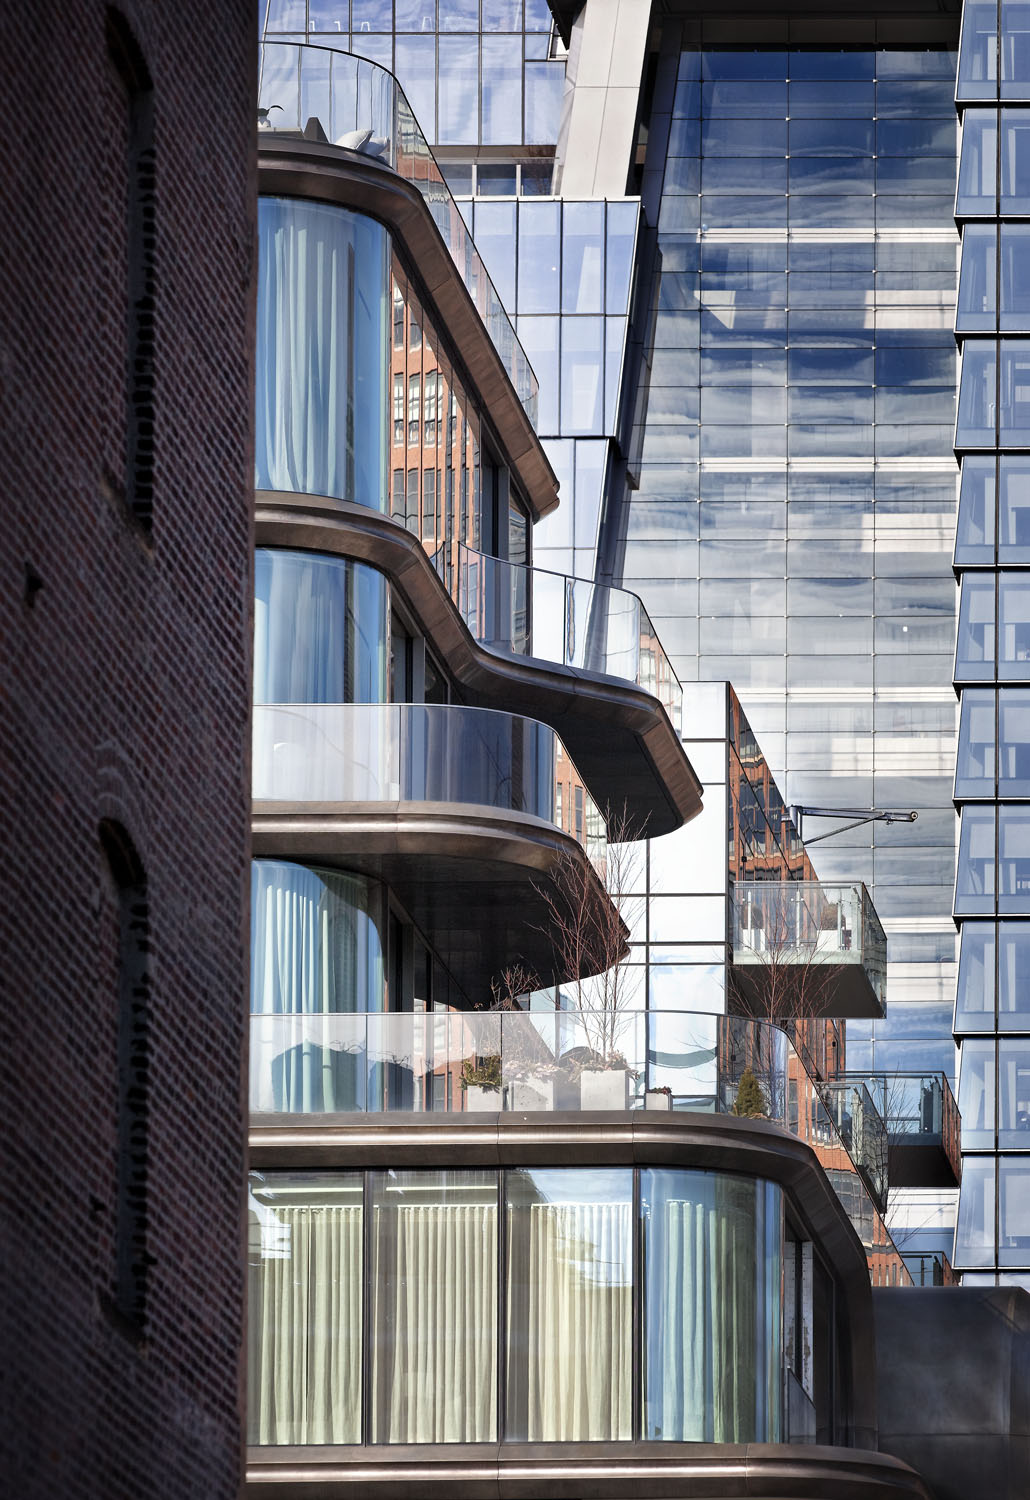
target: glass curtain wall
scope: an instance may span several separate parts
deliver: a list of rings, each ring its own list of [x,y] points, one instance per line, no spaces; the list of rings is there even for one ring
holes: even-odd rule
[[[1030,560],[1030,459],[1016,450],[1030,448],[1030,242],[1027,224],[1009,221],[1030,214],[1030,64],[1027,6],[1002,0],[966,0],[956,95],[962,124],[956,215],[962,230],[960,297],[955,321],[962,357],[956,448],[962,468],[954,566],[961,580],[960,626],[954,673],[962,704],[955,795],[962,812],[954,911],[960,925],[960,962],[953,1027],[961,1045],[958,1095],[962,1118],[963,1173],[954,1260],[965,1281],[1030,1281],[1030,1006],[1025,991],[1030,956],[1030,805],[1030,689],[1017,685],[1030,677],[1030,576],[1021,571]]]
[[[784,1221],[781,1189],[764,1181],[699,1170],[524,1169],[509,1172],[402,1170],[361,1174],[252,1173],[250,1200],[250,1441],[259,1444],[538,1442],[629,1441],[636,1437],[674,1441],[773,1442],[782,1440],[782,1282]],[[632,1393],[639,1378],[645,1392],[642,1428],[635,1430]],[[642,1218],[642,1254],[636,1250],[636,1214]]]
[[[645,357],[646,389],[634,435],[639,464],[621,518],[619,583],[640,593],[682,681],[731,680],[787,804],[917,809],[916,825],[865,825],[820,844],[815,862],[821,879],[864,880],[889,933],[892,1016],[905,1014],[903,1058],[888,1022],[850,1022],[849,1057],[857,1067],[934,1067],[954,1075],[954,1051],[944,1014],[951,1000],[955,943],[951,914],[955,820],[951,799],[956,711],[951,685],[956,590],[950,566],[956,495],[952,448],[956,387],[954,300],[956,291],[954,53],[944,39],[935,44],[728,47],[705,38],[725,23],[713,6],[710,21],[664,22],[643,182],[645,209],[657,217],[658,266],[653,291],[654,334]]]

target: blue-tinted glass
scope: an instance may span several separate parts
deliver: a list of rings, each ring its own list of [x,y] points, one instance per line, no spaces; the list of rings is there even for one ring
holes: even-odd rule
[[[995,215],[997,206],[997,114],[993,111],[974,109],[965,111],[963,118],[956,207],[956,215]]]
[[[955,119],[931,120],[908,120],[894,119],[877,121],[876,150],[879,156],[945,156],[954,163],[956,144]]]
[[[474,32],[479,30],[479,0],[439,0],[439,29],[443,32],[449,31]],[[419,8],[431,14],[432,8],[432,0],[423,0]]]
[[[516,192],[517,182],[515,163],[505,162],[497,163],[481,162],[477,166],[477,195],[489,197],[514,196]]]
[[[964,1150],[993,1149],[995,1142],[995,1090],[996,1044],[992,1041],[975,1039],[964,1041],[961,1046],[958,1085],[958,1102],[962,1120],[962,1146]]]
[[[346,0],[308,0],[308,27],[312,31],[336,33],[349,31],[349,15]]]
[[[1001,922],[998,928],[998,1026],[1001,1031],[1030,1031],[1030,997],[1026,977],[1030,969],[1030,924],[1023,922]]]
[[[872,225],[873,205],[870,192],[846,186],[846,195],[831,196],[825,193],[796,193],[790,200],[789,219],[791,230],[823,228],[859,228]]]
[[[995,674],[995,582],[993,577],[968,574],[961,581],[955,673],[958,680],[993,679]]]
[[[719,117],[704,120],[701,132],[702,149],[705,156],[786,156],[788,136],[786,121],[770,121],[759,130],[747,119]],[[682,154],[691,154],[685,150]]]
[[[976,342],[966,341],[963,348],[956,437],[956,447],[993,447],[995,443],[995,416],[997,404],[997,365],[996,346],[993,341]]]
[[[872,121],[834,118],[792,119],[790,123],[790,155],[843,156],[871,156],[874,151],[874,132]]]
[[[716,82],[702,84],[701,111],[704,117],[721,115],[740,118],[769,118],[779,121],[787,117],[787,83],[757,82]]]
[[[521,39],[515,37],[499,36],[482,36],[482,63],[481,139],[484,144],[505,144],[521,136],[520,122],[522,83]],[[466,38],[457,44],[469,53],[470,89],[475,94],[475,48],[469,46]],[[441,92],[444,86],[443,69],[444,39],[441,39]]]
[[[1002,0],[1001,15],[1001,98],[1026,100],[1030,97],[1030,7],[1022,0]]]
[[[998,722],[998,761],[999,797],[1030,797],[1030,689],[1012,687],[999,689]]]
[[[992,922],[964,922],[961,927],[960,954],[954,1028],[957,1033],[992,1031],[994,1027],[994,1010],[996,943],[996,928]]]
[[[790,392],[789,420],[793,423],[839,423],[851,426],[871,424],[873,420],[873,389],[869,387],[822,386],[791,385]]]
[[[792,122],[802,118],[839,119],[843,118],[865,120],[871,119],[874,112],[874,87],[868,82],[843,82],[835,81],[799,82],[791,81],[789,89],[789,109],[785,109]]]
[[[842,194],[872,194],[874,187],[874,164],[871,158],[859,157],[792,156],[790,161],[789,186],[791,193]]]
[[[525,31],[549,31],[553,20],[548,2],[548,0],[525,0]]]
[[[787,69],[787,54],[763,49],[750,50],[743,48],[725,51],[707,50],[701,54],[701,77],[707,81],[736,80],[781,80],[789,76]]]
[[[606,230],[606,309],[609,313],[628,314],[633,245],[635,241],[638,207],[635,202],[611,202],[607,205]]]
[[[525,85],[525,121],[524,140],[526,144],[554,144],[557,140],[565,69],[563,62],[527,62],[524,69]]]
[[[712,194],[702,198],[700,210],[702,231],[711,228],[785,228],[787,221],[787,200],[785,194],[774,196],[758,195],[757,190],[752,196],[736,196]],[[773,160],[768,164],[777,168],[776,176],[786,179],[786,163]]]
[[[263,21],[263,29],[271,33],[292,32],[303,33],[306,28],[305,0],[267,0],[262,7],[264,12]]]
[[[895,48],[889,48],[876,52],[876,75],[878,79],[937,79],[951,81],[955,76],[957,56],[955,51],[936,48],[906,50]]]
[[[732,310],[703,310],[700,322],[701,343],[704,348],[721,345],[768,346],[782,346],[786,341],[786,313],[781,309],[745,309],[738,313]]]
[[[911,229],[931,228],[937,230],[951,230],[955,217],[954,202],[951,195],[946,196],[927,193],[911,197],[900,195],[882,195],[876,200],[876,226],[878,230]]]
[[[839,386],[848,386],[860,383],[872,383],[874,376],[874,357],[872,351],[840,348],[828,349],[806,348],[791,348],[787,356],[787,371],[790,384],[817,383],[829,383]]]
[[[538,431],[545,435],[557,435],[559,431],[559,411],[558,321],[553,317],[527,317],[520,315],[517,321],[517,335],[539,381],[539,402]]]
[[[789,341],[792,345],[823,346],[860,348],[874,343],[873,315],[871,310],[851,309],[810,309],[802,307],[797,309],[791,308],[789,315]],[[810,201],[816,203],[820,201],[799,199],[799,203]]]
[[[549,37],[545,34],[532,33],[524,36],[524,54],[527,60],[542,60],[547,58],[549,54]]]
[[[876,90],[876,114],[880,120],[914,117],[924,120],[934,117],[939,117],[954,122],[954,106],[953,87],[949,79],[937,82],[914,82],[908,81],[900,83],[878,82]]]
[[[700,81],[680,81],[676,86],[672,113],[674,122],[678,119],[696,120],[701,111],[702,87]]]
[[[523,19],[523,11],[522,0],[482,0],[482,26],[484,31],[516,31],[522,29]]]
[[[998,676],[1009,680],[1030,678],[1030,575],[1019,573],[1001,573],[999,577],[999,631]]]
[[[977,689],[967,688],[962,695],[955,781],[955,798],[993,798],[995,791],[995,693],[993,689]]]
[[[436,140],[436,89],[435,66],[436,38],[432,35],[398,35],[395,39],[395,72],[414,114],[429,141]]]
[[[1002,110],[1001,172],[1001,214],[1030,214],[1030,122],[1022,111]]]
[[[1030,331],[1030,225],[1005,224],[1001,228],[1001,302],[1000,327],[1003,331]]]
[[[474,236],[475,244],[503,303],[510,313],[515,311],[516,204],[509,202],[493,202],[481,199],[475,203]]]
[[[747,382],[754,384],[783,384],[786,371],[786,356],[784,352],[765,349],[722,349],[713,346],[702,351],[700,377],[703,384],[733,384]]]
[[[997,230],[995,226],[969,224],[965,228],[962,235],[959,290],[956,314],[956,330],[960,332],[991,331],[996,327],[997,309]]]
[[[663,194],[696,194],[700,189],[701,168],[700,161],[693,157],[678,157],[670,156],[666,162],[663,189]]]
[[[880,157],[876,164],[876,189],[878,193],[903,194],[949,194],[954,181],[954,157],[891,157]]]
[[[998,77],[997,40],[998,36],[997,26],[998,14],[997,0],[965,0],[962,17],[962,29],[958,70],[957,97],[961,100],[996,98]]]
[[[792,81],[805,79],[824,80],[873,80],[875,56],[871,51],[854,49],[824,50],[813,48],[790,52],[788,59],[788,76]]]
[[[1030,807],[1017,805],[1001,805],[998,809],[999,910],[1003,913],[1030,913]]]
[[[999,405],[999,445],[1003,447],[1030,447],[1030,341],[1008,339],[1001,341],[1001,359]]]
[[[394,0],[394,30],[399,31],[431,32],[436,29],[436,0]],[[443,4],[447,4],[449,0],[443,0]]]
[[[394,25],[392,0],[351,0],[351,28],[354,33],[369,31],[374,32],[390,32]]]
[[[444,144],[475,143],[478,139],[478,122],[476,116],[478,85],[478,61],[476,52],[464,38],[441,37],[439,41],[438,140]],[[484,119],[488,114],[493,96],[490,86],[484,75]],[[487,39],[485,45],[495,43],[496,39]]]
[[[560,286],[559,281],[561,204],[546,202],[523,202],[520,206],[518,260],[520,313],[557,313],[560,309]]]
[[[963,1177],[959,1200],[959,1209],[955,1245],[955,1264],[957,1268],[992,1266],[995,1262],[995,1163],[993,1159],[971,1158],[963,1162]]]
[[[1030,458],[1005,455],[999,462],[999,518],[998,523],[999,563],[1025,563],[1030,561]]]
[[[1025,1156],[1002,1157],[998,1162],[999,1182],[999,1226],[998,1259],[999,1266],[1030,1266],[1030,1157]],[[1011,1061],[1006,1064],[1003,1051],[1000,1061],[1003,1083],[1011,1092],[1013,1129],[1008,1144],[1026,1149],[1030,1142],[1027,1137],[1028,1105],[1030,1101],[1030,1070],[1025,1050],[1015,1043]]]
[[[552,191],[554,164],[549,159],[538,162],[522,162],[520,169],[520,194],[525,197],[550,196]]]
[[[604,385],[603,380],[603,326],[600,317],[567,317],[561,323],[561,429],[564,434],[590,434],[602,430]]]
[[[995,459],[969,456],[963,460],[956,538],[955,562],[968,566],[993,563],[995,530]]]
[[[375,33],[355,32],[351,39],[351,50],[356,55],[392,71],[395,65],[393,47],[394,39],[392,35],[381,36]]]
[[[960,832],[955,894],[955,911],[959,914],[992,914],[995,907],[995,808],[970,804],[961,811]]]
[[[670,121],[667,157],[696,156],[700,155],[701,123],[697,118],[674,118]]]
[[[659,230],[664,242],[667,236],[684,234],[695,235],[700,223],[700,206],[698,198],[685,195],[672,195],[663,198],[659,215]]]
[[[787,185],[787,164],[785,159],[754,157],[716,157],[703,160],[703,188],[706,193],[762,193],[785,192]],[[727,222],[721,218],[717,222]]]

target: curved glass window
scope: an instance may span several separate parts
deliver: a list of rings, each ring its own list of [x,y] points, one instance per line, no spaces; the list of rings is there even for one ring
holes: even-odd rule
[[[365,1108],[365,1013],[383,1010],[385,993],[382,889],[363,877],[264,858],[253,862],[251,932],[251,1109],[258,1112],[337,1111]]]
[[[257,704],[382,703],[388,698],[390,587],[386,576],[364,563],[312,553],[258,549],[255,559],[255,627],[254,696]]]
[[[333,496],[385,512],[387,505],[387,442],[388,314],[390,298],[390,240],[386,230],[372,219],[335,206],[298,199],[264,198],[259,203],[255,446],[256,488]]]
[[[507,1436],[513,1440],[565,1442],[629,1438],[631,1434],[632,1174],[631,1170],[524,1170],[509,1172],[506,1205],[508,1238],[507,1285]]]
[[[644,1438],[725,1443],[774,1442],[781,1438],[781,1288],[783,1226],[782,1191],[772,1183],[718,1173],[659,1169],[642,1172],[641,1207],[644,1223]]]

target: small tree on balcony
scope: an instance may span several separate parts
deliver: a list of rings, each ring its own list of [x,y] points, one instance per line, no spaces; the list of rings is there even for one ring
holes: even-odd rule
[[[629,1022],[629,1013],[638,1004],[643,972],[626,964],[629,931],[643,910],[646,898],[640,886],[644,855],[643,830],[632,823],[625,808],[606,817],[608,843],[596,869],[581,856],[567,850],[560,851],[553,866],[553,884],[535,887],[547,908],[546,932],[551,942],[556,972],[567,976],[561,987],[571,996],[594,1066],[612,1067],[625,1066],[620,1046]]]
[[[749,1118],[759,1118],[768,1116],[768,1103],[764,1092],[751,1067],[747,1066],[742,1073],[737,1090],[736,1098],[731,1111],[734,1116]]]

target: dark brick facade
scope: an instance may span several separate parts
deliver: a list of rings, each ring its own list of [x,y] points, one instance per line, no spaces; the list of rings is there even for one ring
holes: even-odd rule
[[[251,404],[256,22],[253,0],[125,0],[125,25],[100,0],[7,0],[0,9],[0,90],[6,102],[0,192],[0,805],[3,833],[0,962],[4,1000],[0,1077],[6,1116],[3,1141],[0,1381],[5,1427],[0,1486],[14,1500],[235,1497],[241,1477],[242,1200],[245,1148],[244,1056],[248,870],[251,589]]]

